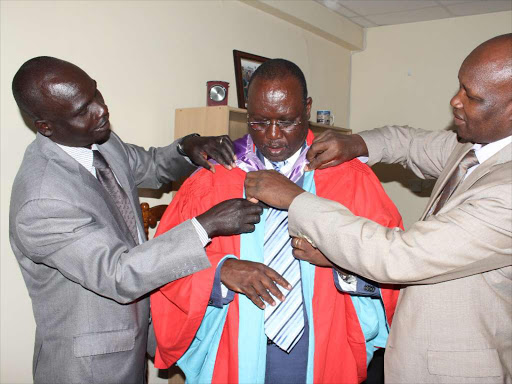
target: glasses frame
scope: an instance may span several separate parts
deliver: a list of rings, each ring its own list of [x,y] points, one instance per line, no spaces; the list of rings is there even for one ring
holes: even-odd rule
[[[266,131],[266,129],[273,125],[278,125],[279,129],[286,132],[290,132],[294,130],[298,126],[302,124],[302,121],[292,121],[270,120],[264,121],[255,121],[247,122],[250,128],[256,131]]]
[[[276,125],[281,130],[285,132],[292,132],[299,126],[303,124],[303,120],[301,118],[304,111],[302,111],[300,115],[294,120],[288,121],[290,120],[281,120],[273,119],[257,121],[249,121],[249,116],[247,113],[247,123],[249,127],[255,131],[262,132],[271,126]]]

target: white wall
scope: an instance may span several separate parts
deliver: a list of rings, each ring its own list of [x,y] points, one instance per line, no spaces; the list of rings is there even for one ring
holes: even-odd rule
[[[449,102],[458,88],[457,74],[462,61],[477,45],[494,36],[512,32],[512,12],[507,12],[489,14],[391,26],[372,28],[367,30],[365,50],[354,54],[352,58],[351,104],[350,113],[350,128],[355,132],[390,124],[408,125],[431,130],[441,130],[450,126],[452,119],[451,109]],[[423,198],[409,191],[406,186],[414,182],[414,176],[395,166],[375,168],[388,193],[399,209],[407,227],[419,218],[428,199],[429,188],[422,192]]]
[[[54,56],[76,63],[96,79],[109,107],[113,129],[127,141],[146,146],[166,145],[173,138],[174,110],[179,107],[205,106],[206,80],[226,80],[230,82],[229,105],[237,106],[232,51],[236,49],[267,57],[284,57],[297,63],[305,73],[314,102],[313,109],[332,109],[339,125],[348,126],[350,66],[350,52],[313,34],[244,4],[231,1],[2,1],[0,25],[1,79],[0,107],[1,147],[1,318],[1,348],[0,383],[31,383],[31,365],[35,327],[30,300],[8,240],[8,211],[12,183],[26,147],[34,138],[34,133],[26,127],[14,102],[10,89],[12,77],[23,62],[32,57],[40,55]]]

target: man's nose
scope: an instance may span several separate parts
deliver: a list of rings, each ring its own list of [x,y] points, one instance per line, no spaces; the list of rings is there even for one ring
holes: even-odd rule
[[[107,114],[108,114],[108,107],[103,100],[97,100],[95,104],[95,108],[99,116],[103,116]]]
[[[454,95],[450,101],[450,104],[453,108],[460,109],[463,107],[463,104],[461,100],[461,94],[463,90],[462,89],[458,89],[460,90]]]
[[[273,139],[280,138],[283,136],[281,130],[277,124],[277,121],[271,121],[271,123],[269,127],[268,127],[266,131],[267,135],[268,138]]]

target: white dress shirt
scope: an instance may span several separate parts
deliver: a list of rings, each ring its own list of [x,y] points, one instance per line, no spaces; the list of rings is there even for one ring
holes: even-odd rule
[[[465,178],[467,178],[476,168],[494,155],[499,151],[512,142],[512,135],[502,139],[485,145],[479,144],[474,144],[472,148],[475,150],[475,155],[480,163],[470,168],[467,172]]]

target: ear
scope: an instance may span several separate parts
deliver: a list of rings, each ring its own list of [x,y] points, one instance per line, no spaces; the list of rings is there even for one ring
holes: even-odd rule
[[[47,137],[50,137],[53,133],[53,131],[47,120],[36,120],[34,123],[35,126],[38,132]]]
[[[312,98],[310,97],[308,97],[306,101],[306,110],[307,120],[309,121],[311,113],[312,102]]]

